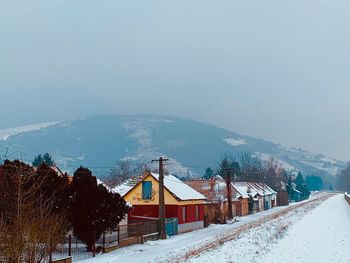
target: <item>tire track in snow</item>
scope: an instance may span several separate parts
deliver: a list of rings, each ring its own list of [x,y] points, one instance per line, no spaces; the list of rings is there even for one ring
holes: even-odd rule
[[[265,223],[278,218],[284,216],[293,211],[295,211],[303,207],[307,207],[307,210],[311,210],[315,208],[326,200],[334,194],[324,194],[314,199],[303,202],[287,208],[281,211],[278,211],[268,216],[253,222],[248,223],[229,232],[223,235],[219,238],[207,240],[206,241],[195,246],[179,255],[174,256],[157,262],[167,262],[174,263],[187,261],[192,258],[204,255],[209,252],[218,248],[228,242],[237,239],[246,232],[252,229],[259,227]],[[283,237],[289,226],[290,225],[282,225],[276,232],[275,239]],[[211,262],[211,260],[208,261]]]

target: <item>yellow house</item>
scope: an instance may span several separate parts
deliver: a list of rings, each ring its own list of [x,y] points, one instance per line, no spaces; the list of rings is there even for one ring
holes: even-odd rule
[[[165,191],[164,195],[165,199],[165,214],[166,218],[176,218],[178,223],[178,233],[185,232],[205,227],[204,226],[204,207],[205,197],[201,194],[189,186],[172,175],[164,175],[164,185]],[[159,218],[159,174],[147,172],[139,182],[134,186],[127,190],[125,194],[122,193],[123,198],[133,206],[129,213],[128,218],[129,222],[138,221],[153,220]]]

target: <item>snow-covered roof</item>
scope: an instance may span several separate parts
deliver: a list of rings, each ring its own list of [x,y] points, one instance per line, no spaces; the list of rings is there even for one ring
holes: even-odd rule
[[[249,196],[247,192],[247,187],[241,185],[236,183],[233,183],[232,185],[233,187],[238,193],[242,198],[248,198]]]
[[[277,192],[267,185],[263,183],[242,182],[235,182],[233,185],[236,190],[241,193],[245,196],[250,195],[254,197],[257,195],[263,196],[277,194]]]
[[[186,180],[185,183],[206,197],[207,200],[211,202],[216,201],[224,201],[226,197],[226,184],[224,181],[217,179],[219,180],[209,179],[211,180],[199,179],[196,179],[192,180]]]
[[[300,194],[302,194],[302,192],[294,188],[292,190]]]
[[[227,200],[227,190],[226,181],[220,176],[216,176],[215,179],[209,180],[192,180],[186,181],[187,184],[195,189],[205,196],[206,196],[207,200],[212,201],[223,201]],[[241,198],[249,198],[250,196],[254,197],[259,196],[265,196],[269,195],[278,194],[274,190],[265,184],[261,183],[243,182],[235,182],[230,184],[233,188],[232,195],[233,200],[237,200]]]
[[[165,188],[169,191],[175,196],[181,200],[198,200],[207,199],[203,195],[195,190],[194,189],[172,175],[164,175],[164,184]],[[136,180],[138,179],[128,179],[128,180],[112,189],[113,192],[118,193],[122,196],[125,196],[130,190],[136,186],[138,182],[142,181],[142,179]],[[159,174],[155,173],[148,174],[152,176],[158,181],[159,179]],[[142,177],[146,179],[146,176]]]
[[[263,195],[268,195],[277,194],[277,192],[275,191],[266,184],[264,183],[250,183],[248,184],[253,185],[254,188],[258,191],[260,195],[265,196]]]
[[[110,193],[112,190],[109,186],[108,186],[101,180],[97,178],[96,181],[97,179],[97,184],[100,185],[104,186]]]
[[[128,192],[137,184],[138,180],[137,180],[133,178],[127,180],[121,184],[113,188],[112,191],[115,193],[119,193],[122,197]]]
[[[172,175],[165,175],[164,178],[164,185],[167,190],[168,190],[178,198],[181,200],[202,200],[206,199],[203,195],[192,188],[174,176]],[[159,180],[159,174],[155,173],[151,173],[152,176],[157,180]]]

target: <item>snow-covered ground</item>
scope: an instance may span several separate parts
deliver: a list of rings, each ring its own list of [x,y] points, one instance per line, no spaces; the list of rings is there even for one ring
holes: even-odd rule
[[[143,245],[136,245],[119,249],[111,253],[102,255],[86,260],[79,262],[84,263],[111,263],[126,262],[130,263],[155,262],[169,262],[169,260],[176,261],[176,257],[180,257],[189,252],[208,244],[215,242],[224,236],[252,223],[258,222],[264,219],[275,215],[293,206],[298,205],[294,203],[287,207],[280,207],[259,213],[237,219],[240,221],[231,224],[223,225],[213,225],[207,228],[172,237],[166,240],[161,240],[148,242]],[[199,257],[191,259],[191,262],[210,262],[214,261],[219,262],[232,262],[230,261],[217,261],[218,258],[214,251],[220,251],[216,249],[211,252],[206,253]],[[235,244],[236,241],[229,241],[229,243]],[[255,229],[250,231],[252,231],[252,236],[255,232]],[[215,253],[211,256],[207,253]],[[239,262],[249,262],[247,261],[236,261]],[[244,253],[244,251],[241,246],[242,253]],[[264,235],[261,231],[260,236]],[[224,258],[220,257],[220,259],[225,260]],[[252,243],[250,245],[252,248]]]
[[[270,253],[265,256],[260,262],[272,263],[282,262],[288,259],[288,262],[303,263],[323,262],[328,263],[346,263],[350,262],[350,206],[346,202],[343,195],[338,195],[329,199],[299,221],[290,228],[285,238],[276,244]]]
[[[341,263],[350,262],[350,207],[345,201],[343,195],[336,195],[318,206],[314,204],[309,204],[292,211],[280,217],[275,218],[241,234],[234,239],[213,250],[204,253],[197,257],[189,259],[188,262],[194,263],[211,262],[232,262],[239,263],[248,262],[252,263],[256,262],[271,263],[287,262],[298,263],[328,263],[332,262]]]

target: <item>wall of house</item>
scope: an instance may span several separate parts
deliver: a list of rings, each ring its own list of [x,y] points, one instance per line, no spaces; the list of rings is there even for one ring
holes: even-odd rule
[[[234,202],[235,207],[235,211],[234,215],[239,216],[244,216],[249,214],[249,211],[248,198],[244,198]]]
[[[242,216],[244,216],[249,214],[249,205],[248,200],[249,200],[248,198],[244,198],[243,200],[242,198]]]
[[[200,205],[179,205],[178,208],[178,223],[181,224],[199,221],[203,221],[204,219],[204,205],[202,204],[198,204]],[[184,219],[183,212],[183,208],[187,209],[186,210],[185,221]],[[197,219],[196,207],[198,207],[198,217]]]
[[[197,221],[195,222],[187,223],[179,225],[178,226],[178,233],[182,233],[189,232],[195,230],[204,228],[204,221]]]
[[[253,208],[252,213],[256,213],[260,211],[259,208],[260,210],[259,204],[259,200],[254,200],[253,204]]]
[[[276,207],[277,205],[277,194],[272,194],[271,200],[272,204],[272,207]]]
[[[166,205],[165,210],[166,218],[178,218],[178,232],[181,233],[191,231],[197,229],[204,228],[204,205],[200,204],[201,205],[179,205],[181,206],[173,205]],[[159,214],[159,205],[135,205],[129,213],[129,223],[133,223],[148,220],[144,217],[158,218]],[[186,210],[186,218],[187,219],[183,220],[183,208],[187,209]],[[196,206],[198,206],[198,217],[197,219]]]
[[[264,198],[263,197],[259,197],[259,202],[258,200],[259,206],[259,210],[257,211],[264,211]]]
[[[272,207],[272,196],[271,195],[267,195],[263,198],[265,198],[265,203],[266,201],[268,205],[268,209],[271,209]]]
[[[287,192],[285,191],[279,191],[277,195],[277,206],[284,206],[289,204],[289,197]]]
[[[142,221],[148,220],[145,218],[139,218],[141,217],[158,218],[159,216],[159,206],[157,205],[137,205],[133,206],[129,213],[129,222]],[[166,205],[165,208],[165,214],[166,218],[177,218],[178,216],[178,206],[176,205]]]

